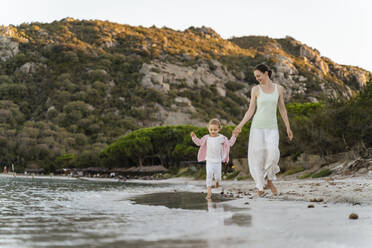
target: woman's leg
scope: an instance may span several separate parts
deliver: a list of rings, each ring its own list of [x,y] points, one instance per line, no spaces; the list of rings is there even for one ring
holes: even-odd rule
[[[266,161],[264,171],[265,171],[264,176],[267,181],[267,187],[271,190],[274,195],[278,194],[277,188],[273,185],[273,180],[276,180],[276,174],[280,172],[280,169],[278,165],[280,157],[279,144],[279,135],[278,130],[266,130],[265,133],[266,131],[265,137],[267,146],[266,151]]]
[[[268,188],[270,188],[270,189],[275,196],[279,194],[278,193],[277,189],[274,185],[271,180],[268,180],[267,183]]]
[[[255,182],[256,186],[258,190],[258,195],[261,196],[263,192],[263,187],[265,186],[264,173],[264,167],[266,156],[264,148],[264,136],[262,130],[258,129],[251,129],[250,134],[248,148],[248,156],[249,170],[251,175]]]

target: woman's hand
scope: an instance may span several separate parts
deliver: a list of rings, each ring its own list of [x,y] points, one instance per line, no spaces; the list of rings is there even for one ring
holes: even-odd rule
[[[290,141],[292,141],[293,137],[293,134],[291,129],[289,128],[287,128],[287,134]]]

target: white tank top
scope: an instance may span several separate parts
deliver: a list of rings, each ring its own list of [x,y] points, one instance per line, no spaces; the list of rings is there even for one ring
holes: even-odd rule
[[[257,107],[252,123],[251,128],[270,129],[278,129],[277,122],[277,106],[279,95],[278,88],[277,84],[274,84],[274,91],[271,93],[265,93],[258,84],[259,91],[259,95],[256,102],[257,103]]]

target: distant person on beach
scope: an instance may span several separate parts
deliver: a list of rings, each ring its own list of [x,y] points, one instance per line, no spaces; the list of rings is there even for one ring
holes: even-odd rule
[[[216,188],[218,188],[221,182],[221,178],[222,162],[229,162],[229,155],[230,147],[234,144],[239,133],[238,131],[234,131],[230,140],[223,135],[219,134],[221,127],[221,122],[217,119],[213,119],[209,121],[208,128],[209,134],[205,135],[200,139],[196,136],[194,132],[191,132],[191,136],[194,143],[198,146],[200,146],[198,153],[198,161],[206,161],[206,184],[208,193],[206,199],[211,199],[211,189],[214,177],[216,181]]]
[[[5,173],[6,175],[7,171],[7,166],[4,166],[3,173]]]
[[[248,149],[248,160],[250,173],[254,180],[256,185],[258,195],[262,197],[264,188],[269,188],[275,196],[279,193],[272,182],[276,179],[276,175],[280,170],[278,164],[280,156],[279,145],[279,135],[277,121],[277,107],[278,105],[280,114],[285,124],[288,137],[290,141],[294,138],[291,130],[284,101],[284,88],[278,84],[274,84],[271,79],[272,71],[264,64],[255,66],[254,75],[259,84],[251,89],[251,99],[249,108],[241,122],[240,122],[234,131],[240,132],[243,127],[254,114],[250,130]]]

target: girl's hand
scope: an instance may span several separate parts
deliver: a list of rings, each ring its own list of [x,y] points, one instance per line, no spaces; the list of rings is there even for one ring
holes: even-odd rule
[[[293,137],[293,134],[291,129],[289,127],[287,130],[287,134],[290,141],[292,141]]]
[[[192,131],[190,134],[192,138],[196,137],[195,133]]]
[[[240,135],[240,130],[236,128],[236,129],[233,130],[232,134],[236,137],[238,137],[239,133]]]

